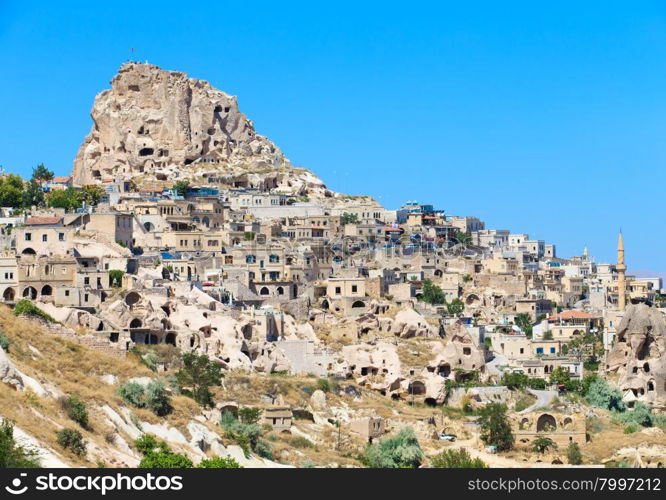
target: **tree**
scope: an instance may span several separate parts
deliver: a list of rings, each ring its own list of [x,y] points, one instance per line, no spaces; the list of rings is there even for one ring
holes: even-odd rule
[[[50,191],[46,196],[46,202],[49,207],[63,209],[67,211],[73,211],[81,206],[82,202],[82,197],[81,193],[72,187],[69,187],[65,189],[58,189]]]
[[[17,444],[14,438],[13,432],[14,428],[13,422],[9,421],[8,419],[4,419],[0,424],[0,468],[36,468],[40,467],[37,451]]]
[[[573,441],[569,443],[567,450],[567,459],[569,464],[574,465],[581,465],[583,461],[582,458],[582,454],[580,448],[578,444]]]
[[[430,280],[426,280],[423,282],[422,293],[419,299],[422,301],[432,305],[439,305],[444,304],[446,300],[444,292],[439,287],[435,285]]]
[[[23,198],[24,182],[18,175],[10,174],[3,178],[0,178],[0,206],[3,207],[20,208],[23,203]]]
[[[217,363],[210,359],[205,355],[197,355],[193,353],[186,353],[183,357],[183,368],[176,373],[176,378],[183,394],[190,396],[202,406],[213,406],[212,394],[210,388],[214,386],[220,386],[222,377],[221,366]]]
[[[361,461],[368,467],[373,468],[415,468],[419,467],[423,460],[424,456],[415,433],[411,427],[404,427],[396,436],[382,440],[378,443],[369,444],[366,448],[364,456],[361,457]]]
[[[353,224],[357,224],[359,221],[357,214],[345,213],[344,212],[341,219],[341,223],[342,225]]]
[[[561,385],[566,386],[570,380],[570,371],[560,366],[555,368],[550,375],[550,383],[554,385]]]
[[[515,323],[528,337],[532,337],[532,324],[531,317],[526,313],[521,313],[515,316]]]
[[[257,408],[247,407],[243,407],[238,410],[238,417],[241,422],[245,424],[254,424],[258,422],[260,418],[261,414],[261,409]]]
[[[553,440],[545,436],[539,436],[532,442],[532,451],[537,452],[544,454],[549,449],[557,449],[557,444]]]
[[[502,376],[499,383],[505,386],[511,390],[520,389],[526,387],[528,383],[529,377],[525,374],[521,372],[505,372]]]
[[[34,206],[39,208],[44,206],[45,200],[44,193],[40,184],[35,181],[31,181],[27,183],[26,182],[24,191],[22,195],[22,206],[27,209],[28,209]]]
[[[464,305],[463,301],[458,298],[454,298],[451,302],[446,304],[447,308],[448,315],[454,316],[458,315],[462,313],[464,309]]]
[[[121,287],[124,274],[125,273],[121,270],[111,270],[109,271],[109,275],[110,285],[113,287]]]
[[[54,178],[54,172],[45,167],[46,166],[42,163],[33,168],[32,172],[31,181],[39,183],[49,181]]]
[[[472,244],[472,237],[470,233],[468,232],[456,231],[456,232],[453,237],[454,240],[459,244],[460,244],[465,247]]]
[[[480,410],[480,416],[478,420],[481,430],[481,439],[488,445],[494,446],[500,451],[508,450],[513,447],[514,439],[509,421],[506,415],[507,408],[505,405],[497,403],[490,403]]]
[[[472,458],[467,450],[461,448],[459,449],[448,449],[443,451],[437,455],[431,457],[430,462],[433,468],[487,468],[488,466],[484,461],[478,458]]]
[[[181,180],[176,182],[173,187],[173,191],[178,195],[184,197],[190,184],[189,181],[185,180]]]
[[[105,193],[104,189],[98,185],[86,185],[82,187],[81,195],[81,199],[88,205],[97,205]]]

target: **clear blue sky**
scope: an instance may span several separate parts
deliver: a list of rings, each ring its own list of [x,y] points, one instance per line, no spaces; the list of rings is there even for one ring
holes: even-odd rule
[[[109,86],[109,81],[134,46],[134,57],[207,80],[220,89],[239,96],[240,108],[254,121],[258,132],[271,138],[295,164],[313,169],[334,190],[374,195],[389,209],[413,199],[434,204],[452,214],[477,215],[494,228],[505,228],[557,243],[560,256],[578,255],[586,244],[598,260],[614,260],[617,230],[624,229],[629,269],[666,273],[664,207],[666,169],[666,5],[663,1],[517,2],[204,2],[134,1],[94,2],[0,1],[0,56],[3,68],[0,84],[0,163],[7,170],[27,175],[35,164],[42,162],[59,174],[68,174],[79,145],[92,124],[88,114],[95,94]]]

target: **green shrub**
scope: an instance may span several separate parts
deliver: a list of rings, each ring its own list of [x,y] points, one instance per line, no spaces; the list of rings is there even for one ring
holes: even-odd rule
[[[435,468],[487,468],[488,466],[484,461],[478,458],[472,458],[468,451],[462,448],[458,449],[448,449],[430,458],[431,466]]]
[[[166,391],[164,384],[160,380],[155,380],[148,383],[145,387],[135,382],[128,382],[124,383],[119,387],[118,392],[119,396],[127,403],[139,408],[144,408],[148,409],[158,416],[163,416],[167,415],[172,411],[172,407],[170,403],[170,398]]]
[[[121,384],[118,390],[118,395],[127,403],[137,407],[141,408],[145,407],[144,390],[143,386],[135,382],[126,382]]]
[[[644,403],[640,402],[637,402],[632,410],[626,411],[622,413],[616,413],[614,416],[614,420],[623,423],[637,426],[650,427],[653,425],[653,416],[650,407]]]
[[[630,434],[634,433],[638,431],[638,426],[635,424],[630,424],[626,426],[623,431],[624,434]]]
[[[252,451],[256,451],[258,441],[262,434],[262,429],[257,423],[250,423],[248,424],[240,422],[234,415],[229,412],[225,412],[221,417],[220,424],[225,431],[225,437],[234,440],[243,449],[246,456]]]
[[[317,389],[318,389],[326,393],[328,393],[331,389],[330,384],[328,379],[324,378],[320,378],[317,382]]]
[[[261,440],[257,442],[255,448],[255,452],[261,457],[269,460],[273,460],[273,455],[271,445],[265,441]]]
[[[88,413],[85,402],[77,396],[73,395],[64,399],[63,406],[69,418],[84,428],[88,428]]]
[[[578,444],[573,441],[569,443],[567,450],[567,460],[570,465],[580,465],[583,463],[582,454],[580,448]]]
[[[158,416],[164,416],[172,412],[172,407],[170,403],[170,398],[166,391],[164,384],[158,380],[149,382],[144,390],[144,395],[146,403],[146,408]]]
[[[14,424],[5,418],[0,425],[0,468],[36,468],[40,467],[37,451],[17,444],[13,436]]]
[[[504,372],[500,380],[499,384],[506,386],[509,390],[521,389],[527,386],[528,380],[528,376],[521,372]]]
[[[86,454],[86,444],[80,431],[74,429],[64,428],[57,432],[56,437],[57,443],[65,449],[69,449],[75,454],[79,456]]]
[[[138,466],[140,468],[192,468],[193,464],[191,460],[184,455],[173,452],[164,441],[159,441],[152,435],[147,434],[140,437],[135,441],[135,446],[143,456]]]
[[[39,308],[33,303],[27,299],[22,299],[18,302],[17,302],[14,308],[14,315],[19,316],[24,315],[37,317],[51,323],[56,323],[55,319]]]
[[[243,468],[236,460],[230,457],[226,458],[219,457],[210,458],[204,459],[197,465],[197,468]]]
[[[544,390],[546,387],[546,381],[545,379],[537,378],[529,378],[527,384],[528,387],[532,389],[539,390]]]
[[[11,342],[5,335],[5,334],[0,332],[0,348],[4,351],[8,353]]]
[[[624,411],[627,407],[622,399],[622,395],[619,389],[610,386],[603,378],[596,377],[587,384],[583,383],[583,390],[587,385],[587,388],[585,396],[588,402],[594,406],[609,410]]]
[[[396,436],[385,439],[377,443],[368,444],[363,455],[359,458],[366,467],[375,468],[415,468],[419,467],[423,460],[424,456],[415,433],[411,427],[404,427]]]
[[[288,439],[289,444],[297,448],[315,448],[315,445],[311,441],[306,438],[302,436],[295,436]]]
[[[140,356],[141,362],[152,371],[155,372],[157,371],[157,365],[158,359],[157,355],[153,352],[149,352]]]

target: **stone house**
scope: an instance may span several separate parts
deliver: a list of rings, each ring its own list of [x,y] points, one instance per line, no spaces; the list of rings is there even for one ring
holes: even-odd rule
[[[54,290],[60,286],[74,286],[76,282],[77,262],[72,256],[37,256],[23,254],[18,261],[18,276],[19,296],[33,300],[39,298],[52,300]]]
[[[17,259],[13,251],[4,251],[0,253],[0,296],[4,302],[11,302],[17,299],[16,298],[18,289],[18,274]]]
[[[353,419],[349,424],[350,431],[360,436],[366,442],[372,443],[374,438],[375,439],[382,436],[386,431],[386,426],[385,419],[381,417],[362,417],[364,418]]]
[[[293,419],[293,411],[288,407],[269,407],[264,409],[264,411],[262,415],[261,424],[269,425],[275,432],[290,432]]]

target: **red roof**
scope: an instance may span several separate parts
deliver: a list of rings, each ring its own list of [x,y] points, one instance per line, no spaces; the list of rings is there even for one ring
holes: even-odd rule
[[[71,177],[69,176],[57,176],[52,179],[53,182],[67,182],[71,180]]]
[[[43,216],[41,217],[29,217],[26,221],[26,225],[49,225],[58,224],[62,221],[62,217],[58,216]]]

